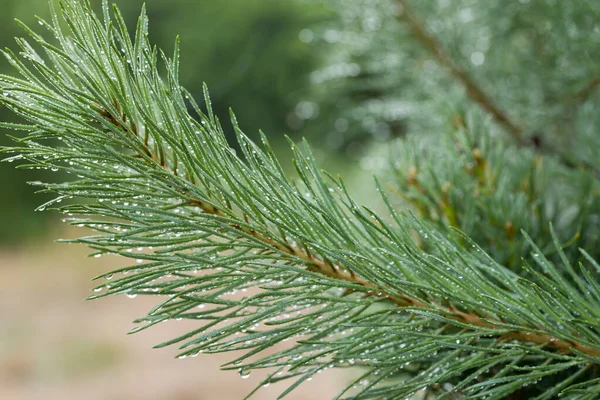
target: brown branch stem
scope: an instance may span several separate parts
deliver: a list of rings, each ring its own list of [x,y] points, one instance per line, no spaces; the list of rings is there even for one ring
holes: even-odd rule
[[[252,229],[235,225],[235,228],[278,250],[282,253],[294,256],[304,261],[310,270],[331,278],[338,279],[364,287],[370,295],[376,295],[395,304],[401,308],[418,308],[442,314],[448,318],[477,327],[499,331],[498,338],[509,342],[513,340],[536,345],[549,346],[563,353],[572,353],[571,349],[575,349],[580,352],[600,359],[600,350],[577,342],[556,338],[544,333],[517,331],[506,332],[502,322],[489,317],[484,318],[472,312],[464,312],[452,306],[432,305],[406,295],[382,295],[389,291],[370,282],[355,274],[330,263],[315,256],[300,247],[287,246]],[[224,216],[225,214],[211,205],[201,200],[196,200],[189,205],[195,205],[207,213]]]
[[[600,77],[596,77],[591,81],[580,91],[572,96],[573,98],[574,99],[581,103],[585,102],[588,98],[600,84]]]

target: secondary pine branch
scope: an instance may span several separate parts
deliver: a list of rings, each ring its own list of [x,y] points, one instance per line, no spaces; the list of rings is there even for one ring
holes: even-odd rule
[[[470,99],[491,115],[496,122],[505,128],[519,146],[530,147],[544,154],[557,156],[562,164],[568,168],[573,169],[582,167],[592,172],[596,177],[600,177],[600,172],[587,162],[574,162],[563,150],[545,142],[537,135],[526,137],[523,129],[510,118],[507,112],[498,107],[494,101],[453,59],[444,47],[427,29],[423,21],[418,17],[405,0],[395,0],[400,9],[397,15],[397,20],[407,24],[413,35],[434,58],[443,67],[462,85]],[[584,102],[600,84],[600,78],[595,78],[583,89],[572,97],[579,102]]]
[[[400,8],[397,18],[400,22],[406,22],[414,36],[429,52],[437,61],[443,67],[464,87],[468,96],[491,115],[497,123],[505,127],[511,136],[519,143],[523,142],[522,128],[512,121],[506,112],[500,109],[495,103],[475,81],[462,69],[456,64],[450,55],[436,38],[428,32],[423,23],[414,13],[405,0],[395,0]]]

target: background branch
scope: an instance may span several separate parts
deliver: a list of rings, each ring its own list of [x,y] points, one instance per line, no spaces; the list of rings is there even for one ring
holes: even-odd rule
[[[462,69],[455,63],[450,55],[436,38],[428,32],[423,22],[415,14],[405,0],[396,0],[400,10],[397,16],[398,20],[407,24],[414,36],[435,59],[443,67],[463,86],[468,96],[476,103],[490,114],[496,122],[503,126],[516,142],[522,144],[524,140],[522,133],[523,130],[512,121],[506,112],[500,109],[494,102],[474,80]]]

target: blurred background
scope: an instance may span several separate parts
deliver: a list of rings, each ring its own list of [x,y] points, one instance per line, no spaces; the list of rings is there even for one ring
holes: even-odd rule
[[[14,164],[0,163],[0,300],[0,399],[240,399],[261,380],[257,375],[243,381],[236,372],[220,372],[218,367],[230,356],[206,356],[196,359],[174,360],[175,349],[150,350],[152,346],[187,329],[184,324],[170,323],[134,336],[127,336],[132,320],[145,314],[154,304],[154,299],[114,298],[90,302],[83,301],[91,293],[91,277],[119,266],[119,259],[89,259],[85,247],[55,243],[55,239],[83,235],[68,228],[56,214],[34,212],[35,208],[50,198],[44,194],[36,194],[26,181],[58,179],[44,171],[16,169]],[[335,173],[354,168],[355,163],[341,152],[329,152],[326,158],[319,149],[323,141],[318,122],[327,112],[310,99],[310,75],[322,62],[323,51],[314,43],[311,27],[327,23],[333,16],[319,1],[243,0],[146,0],[150,23],[151,41],[169,53],[176,34],[181,36],[182,62],[181,79],[184,86],[200,99],[203,81],[208,84],[216,113],[232,133],[227,120],[229,106],[233,108],[245,132],[256,139],[259,128],[267,133],[283,158],[287,157],[284,134],[298,141],[303,135],[316,145],[318,158]],[[13,20],[17,18],[31,26],[37,25],[33,15],[48,18],[48,0],[0,0],[0,47],[16,48],[13,37],[26,35]],[[318,377],[290,395],[289,399],[330,398],[351,378],[333,373],[325,377]],[[142,4],[141,0],[116,1],[129,25],[134,26]],[[275,385],[262,390],[255,398],[274,399],[283,389]],[[5,109],[0,109],[0,120],[11,121],[15,118]],[[0,145],[10,145],[8,132],[0,131]],[[0,73],[12,73],[8,64],[1,59]],[[328,125],[336,118],[328,116]],[[342,148],[336,140],[333,147]]]

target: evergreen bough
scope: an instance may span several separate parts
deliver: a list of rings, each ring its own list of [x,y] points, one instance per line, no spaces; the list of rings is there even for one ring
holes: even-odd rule
[[[92,299],[115,294],[160,296],[160,303],[139,320],[134,333],[169,319],[197,319],[199,328],[157,346],[179,345],[179,357],[243,350],[223,368],[237,369],[243,378],[256,369],[268,369],[262,385],[288,379],[292,382],[282,397],[315,374],[331,368],[357,367],[360,376],[339,394],[342,399],[402,399],[418,393],[426,397],[478,399],[531,398],[599,399],[600,395],[600,266],[598,262],[598,158],[574,159],[527,136],[499,109],[489,107],[464,70],[453,64],[404,2],[397,1],[393,16],[405,17],[410,31],[459,82],[474,108],[455,121],[453,134],[427,142],[412,137],[395,146],[399,158],[376,184],[385,212],[377,212],[356,203],[340,178],[319,170],[307,144],[291,144],[298,180],[288,178],[263,134],[261,147],[246,138],[231,115],[241,154],[229,147],[218,119],[213,115],[207,89],[202,109],[178,83],[179,43],[170,58],[148,43],[148,22],[143,10],[132,39],[118,10],[103,2],[103,19],[97,18],[87,0],[61,0],[50,22],[38,21],[56,40],[51,42],[24,25],[33,42],[17,38],[21,53],[3,52],[21,77],[0,76],[0,103],[27,120],[25,124],[2,123],[3,128],[24,132],[7,160],[25,160],[21,167],[60,170],[70,179],[63,183],[33,183],[58,196],[38,209],[53,208],[66,215],[70,224],[92,228],[97,234],[72,241],[87,244],[97,255],[115,254],[134,260],[133,265],[103,275]],[[504,145],[491,133],[500,130],[514,137],[516,145]],[[289,340],[285,349],[273,352],[273,345]],[[407,202],[418,215],[401,211]]]

